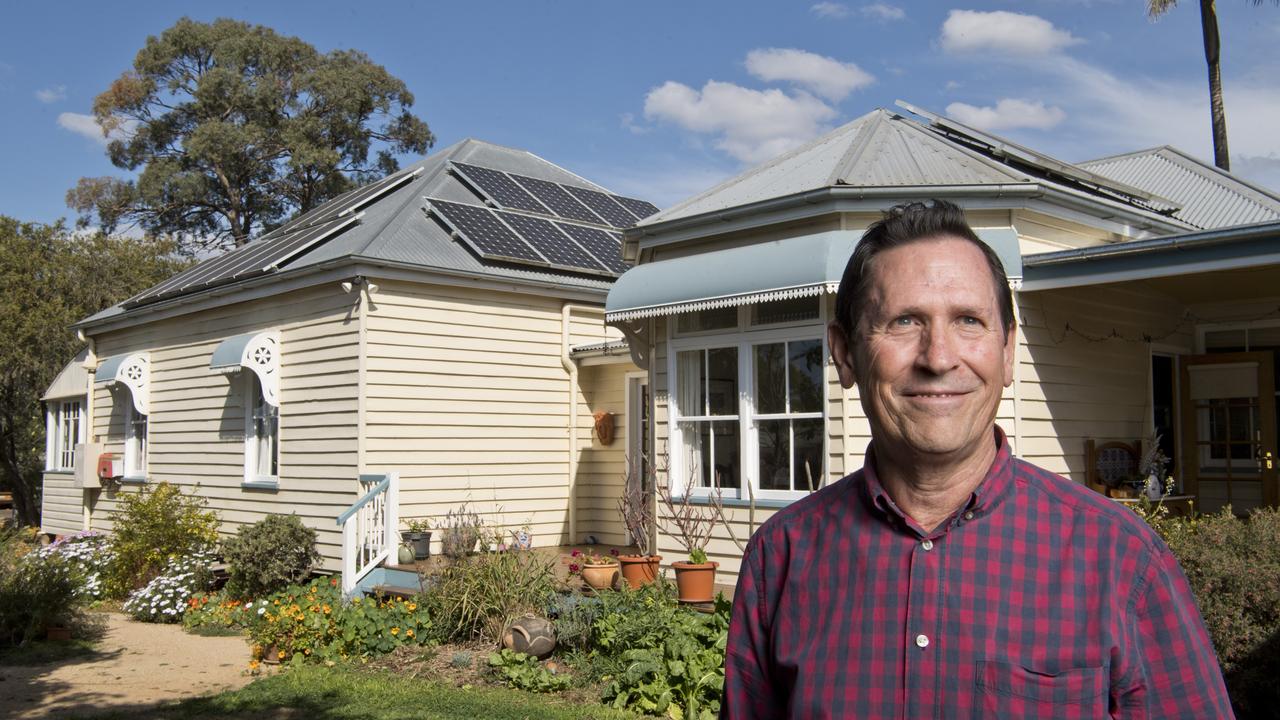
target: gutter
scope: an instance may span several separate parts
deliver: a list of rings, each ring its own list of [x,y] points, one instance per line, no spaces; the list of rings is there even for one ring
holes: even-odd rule
[[[1175,236],[1127,242],[1109,245],[1088,247],[1028,255],[1023,258],[1024,267],[1045,267],[1080,261],[1121,257],[1164,250],[1183,250],[1201,247],[1207,247],[1245,240],[1262,239],[1273,236],[1280,236],[1280,221],[1260,224],[1205,231]]]

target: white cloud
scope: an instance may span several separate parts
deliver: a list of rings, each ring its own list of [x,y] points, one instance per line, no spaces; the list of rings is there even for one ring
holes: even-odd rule
[[[718,168],[711,164],[702,163],[694,164],[687,158],[660,157],[652,159],[651,164],[639,165],[629,163],[621,167],[603,167],[591,169],[590,177],[597,179],[609,190],[623,195],[647,200],[665,209],[714,187],[735,174],[736,170],[729,168]]]
[[[754,76],[768,82],[783,81],[793,83],[829,100],[837,102],[845,98],[854,90],[871,84],[875,78],[854,64],[841,62],[832,58],[796,49],[767,48],[751,50],[746,57],[746,69]]]
[[[620,117],[621,126],[631,132],[632,134],[641,135],[649,133],[653,128],[645,126],[636,122],[634,114],[630,113],[623,113]]]
[[[1231,161],[1232,173],[1249,180],[1275,193],[1280,193],[1280,157],[1274,154],[1270,156],[1250,156],[1234,155]]]
[[[1048,55],[1084,41],[1067,31],[1056,28],[1051,22],[1038,16],[1002,11],[985,12],[953,9],[942,26],[941,45],[945,51],[953,53],[988,52],[1022,55]]]
[[[954,80],[948,80],[945,85],[945,90],[952,91],[962,87],[962,83]]]
[[[66,87],[62,85],[52,87],[39,90],[35,93],[36,98],[42,103],[49,104],[61,101],[66,99]]]
[[[905,12],[902,8],[887,4],[877,2],[861,7],[860,11],[864,16],[882,21],[895,21],[905,19]]]
[[[823,1],[825,2],[819,2],[811,6],[810,11],[821,17],[827,17],[840,19],[849,17],[851,12],[848,6],[841,3]]]
[[[127,118],[120,127],[108,136],[104,136],[102,129],[94,116],[69,112],[62,112],[57,119],[58,125],[65,129],[94,141],[104,146],[112,140],[126,138],[136,125],[136,121]]]
[[[998,101],[994,107],[988,106],[980,107],[958,102],[949,104],[946,109],[947,115],[961,122],[983,130],[999,131],[1020,128],[1049,129],[1057,125],[1066,117],[1066,113],[1059,107],[1046,105],[1039,101],[1034,102],[1013,98],[1005,98]]]
[[[762,162],[801,145],[827,129],[826,123],[836,116],[836,111],[821,100],[805,92],[789,94],[777,89],[755,90],[724,82],[708,81],[700,91],[678,82],[669,81],[650,91],[646,97],[644,111],[646,119],[670,122],[693,132],[716,136],[715,146],[738,160],[749,163]]]

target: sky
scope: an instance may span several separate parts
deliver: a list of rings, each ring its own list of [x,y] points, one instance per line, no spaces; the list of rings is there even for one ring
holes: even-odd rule
[[[440,149],[468,137],[525,149],[615,191],[669,206],[879,107],[894,109],[896,100],[941,113],[1069,162],[1168,144],[1211,162],[1207,79],[1197,3],[1186,0],[1157,21],[1147,19],[1143,0],[1044,0],[973,2],[699,0],[626,2],[604,0],[424,2],[64,2],[4,3],[0,23],[0,214],[40,223],[74,217],[63,198],[79,177],[129,176],[106,160],[104,140],[91,115],[92,99],[128,68],[145,41],[184,16],[203,21],[230,17],[301,38],[321,50],[357,49],[404,81],[416,99],[412,110],[430,125]],[[1233,170],[1240,176],[1280,191],[1280,7],[1243,0],[1219,0],[1223,79]]]

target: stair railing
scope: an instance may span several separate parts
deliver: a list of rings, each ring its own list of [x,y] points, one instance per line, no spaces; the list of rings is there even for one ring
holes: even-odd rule
[[[361,497],[336,519],[343,532],[342,569],[342,584],[344,595],[353,595],[361,580],[391,556],[396,550],[397,543],[399,472],[390,472],[383,474],[360,474],[359,479]]]

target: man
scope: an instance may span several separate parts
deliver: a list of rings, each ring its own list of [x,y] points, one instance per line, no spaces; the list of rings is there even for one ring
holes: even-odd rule
[[[897,206],[867,231],[850,259],[840,286],[827,339],[842,386],[857,384],[873,436],[863,469],[779,512],[755,532],[746,551],[736,591],[726,659],[724,718],[1038,718],[1224,718],[1232,715],[1219,667],[1185,578],[1168,548],[1135,514],[1079,485],[1012,457],[1005,435],[994,423],[1002,392],[1012,382],[1016,343],[1012,296],[999,258],[975,236],[954,204],[938,201]]]

